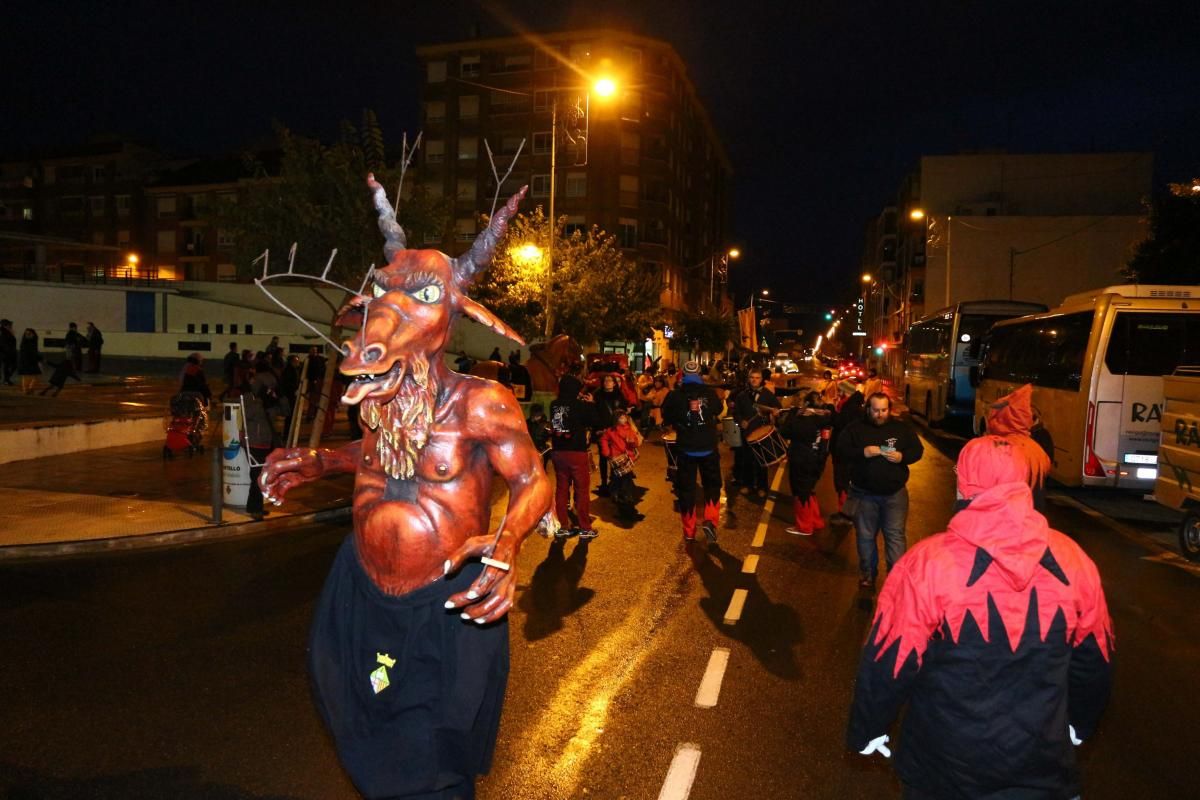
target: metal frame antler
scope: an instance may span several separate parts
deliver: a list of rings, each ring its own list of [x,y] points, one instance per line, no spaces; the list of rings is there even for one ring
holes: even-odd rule
[[[490,212],[489,219],[494,216],[499,195],[502,187],[503,181],[507,180],[514,168],[526,142],[525,138],[522,139],[506,173],[502,178],[499,177],[490,145],[485,137],[484,142],[492,172],[496,182],[496,187]]]
[[[373,264],[368,270],[357,293],[348,287],[327,278],[328,273],[338,252],[336,248],[332,250],[328,261],[320,276],[294,272],[294,262],[297,246],[294,242],[289,251],[289,262],[287,271],[273,274],[269,274],[269,248],[254,260],[251,265],[263,261],[263,274],[261,278],[255,278],[254,282],[263,293],[299,322],[311,330],[343,356],[350,354],[339,343],[335,342],[277,297],[266,285],[270,281],[283,278],[300,278],[314,281],[343,291],[356,298],[364,298],[363,292],[375,271]],[[364,303],[364,314],[363,329],[366,322],[366,309]]]

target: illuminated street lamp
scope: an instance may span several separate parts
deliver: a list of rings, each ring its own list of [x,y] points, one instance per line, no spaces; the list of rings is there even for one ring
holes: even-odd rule
[[[915,208],[911,210],[909,215],[911,220],[918,221],[924,219],[925,215],[925,211],[920,208]]]
[[[872,281],[872,276],[868,273],[864,273],[861,277],[862,283],[867,284]]]
[[[544,308],[545,312],[545,321],[544,334],[548,340],[554,333],[555,318],[553,308],[553,274],[554,268],[553,253],[556,230],[555,203],[557,175],[557,146],[559,131],[559,98],[555,91],[552,104],[549,202],[548,200],[550,226],[546,250],[547,268]],[[590,94],[594,93],[599,99],[608,100],[615,96],[617,91],[617,83],[613,78],[605,76],[594,80],[584,98],[585,107],[584,114],[590,115]]]

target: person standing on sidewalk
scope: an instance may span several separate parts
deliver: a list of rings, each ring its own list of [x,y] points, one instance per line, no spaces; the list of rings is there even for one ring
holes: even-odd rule
[[[849,495],[854,507],[853,517],[856,530],[861,588],[873,588],[877,577],[879,557],[877,535],[882,530],[885,542],[887,566],[890,573],[907,548],[905,528],[908,509],[907,483],[909,476],[909,465],[923,457],[923,445],[910,423],[891,417],[891,401],[885,393],[875,393],[868,398],[867,418],[849,425],[841,434],[837,445],[840,458],[848,464],[850,479]]]
[[[1027,463],[1016,446],[997,436],[984,436],[966,443],[957,460],[957,491],[968,505],[951,518],[947,531],[921,540],[887,576],[860,662],[847,733],[847,748],[867,756],[876,752],[890,758],[888,729],[906,704],[896,768],[907,798],[1077,798],[1081,791],[1074,749],[1095,732],[1110,692],[1114,639],[1113,628],[1097,568],[1074,540],[1048,527],[1045,517],[1033,510]]]
[[[87,341],[89,349],[88,356],[88,367],[87,372],[92,373],[98,373],[100,370],[102,348],[104,341],[102,334],[92,321],[87,323]]]
[[[579,378],[569,374],[560,378],[558,396],[550,405],[551,443],[556,485],[555,510],[560,528],[558,535],[562,537],[578,535],[581,540],[594,539],[598,534],[592,524],[590,513],[590,479],[588,447],[588,431],[605,429],[610,423],[605,408],[595,403],[590,395],[582,394],[583,385]],[[571,526],[568,508],[569,498],[572,488],[578,527]]]
[[[69,325],[64,344],[65,355],[71,362],[74,372],[79,373],[83,371],[83,349],[88,340],[78,331],[77,324],[72,321]]]
[[[18,360],[18,371],[21,376],[22,390],[24,394],[31,394],[41,373],[41,366],[43,358],[38,349],[38,337],[36,331],[31,328],[25,328],[19,347]]]
[[[724,410],[724,405],[712,387],[705,384],[701,377],[699,363],[693,360],[685,363],[682,381],[667,397],[663,405],[663,421],[675,430],[678,459],[676,486],[684,538],[693,542],[696,534],[696,478],[699,473],[704,498],[702,529],[710,542],[716,542],[722,483],[718,430],[719,419]]]
[[[0,367],[2,367],[4,385],[13,385],[12,376],[17,370],[18,351],[17,340],[12,330],[13,322],[8,319],[0,319]]]

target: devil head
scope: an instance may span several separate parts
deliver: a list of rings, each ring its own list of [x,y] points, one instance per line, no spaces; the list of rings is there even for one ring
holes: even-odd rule
[[[447,346],[454,320],[462,313],[500,334],[524,344],[520,336],[465,293],[478,274],[491,263],[493,253],[528,187],[521,188],[492,218],[467,252],[454,259],[437,250],[406,250],[405,234],[383,189],[370,174],[367,179],[379,217],[378,225],[386,240],[384,251],[388,265],[372,271],[363,293],[352,298],[339,313],[339,324],[358,325],[361,330],[345,342],[345,355],[340,370],[352,380],[341,401],[347,404],[362,404],[362,417],[371,429],[380,429],[380,457],[386,470],[396,478],[411,474],[412,463],[426,439],[437,393],[436,370],[431,370]]]

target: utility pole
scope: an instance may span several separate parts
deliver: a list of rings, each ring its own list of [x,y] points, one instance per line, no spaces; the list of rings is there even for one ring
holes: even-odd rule
[[[546,268],[545,311],[545,324],[544,335],[547,340],[553,336],[555,319],[553,301],[554,249],[554,241],[557,235],[555,213],[556,175],[557,142],[558,136],[558,96],[556,91],[552,105],[551,154],[549,197],[549,225],[546,252],[547,264]]]

